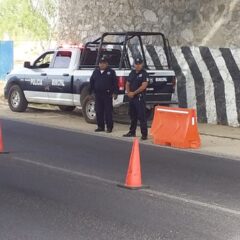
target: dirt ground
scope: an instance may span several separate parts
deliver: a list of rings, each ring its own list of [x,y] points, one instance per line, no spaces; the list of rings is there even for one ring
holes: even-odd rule
[[[4,82],[0,80],[0,102],[3,102],[4,98],[3,95],[3,90],[5,82],[4,84]]]
[[[91,134],[95,134],[94,130],[97,126],[90,124],[86,123],[81,113],[81,109],[78,109],[72,113],[64,113],[60,111],[57,107],[48,107],[40,105],[36,106],[31,105],[26,112],[22,113],[15,113],[10,110],[6,102],[3,98],[3,82],[0,81],[0,118],[9,118],[26,122],[66,129],[73,131],[77,131],[86,133]],[[234,128],[226,126],[215,125],[205,124],[199,124],[199,130],[201,138],[202,144],[201,148],[197,150],[190,150],[190,151],[202,153],[202,154],[215,155],[240,160],[240,128]],[[100,133],[100,134],[108,137],[121,139],[125,141],[133,141],[130,139],[126,139],[121,136],[128,131],[128,125],[117,123],[115,123],[114,131],[110,134],[104,133]],[[152,140],[151,138],[143,143],[152,145]],[[140,137],[140,131],[136,134]]]

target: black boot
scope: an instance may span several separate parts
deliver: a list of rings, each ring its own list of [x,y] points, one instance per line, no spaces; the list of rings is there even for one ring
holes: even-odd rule
[[[123,135],[123,137],[136,137],[136,134],[134,133],[128,132],[128,133]]]

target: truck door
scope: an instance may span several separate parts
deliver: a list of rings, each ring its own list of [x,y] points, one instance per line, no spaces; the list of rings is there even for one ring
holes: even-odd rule
[[[47,94],[49,86],[49,84],[47,76],[47,70],[49,67],[52,61],[54,55],[54,51],[48,51],[43,54],[36,60],[28,71],[27,77],[25,78],[24,89],[24,93],[28,101],[31,102],[31,101],[39,103],[46,103],[48,102],[48,98]]]
[[[69,68],[71,63],[72,56],[72,52],[69,50],[70,51],[64,50],[60,50],[58,51],[57,51],[54,59],[52,63],[51,68],[49,68],[47,72],[48,80],[50,83],[48,95],[49,103],[52,104],[63,105],[67,105],[72,106],[73,104],[73,88],[72,90],[73,83],[72,70]]]

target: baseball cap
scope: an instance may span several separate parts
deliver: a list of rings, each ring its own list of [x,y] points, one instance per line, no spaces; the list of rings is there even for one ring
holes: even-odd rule
[[[140,58],[137,58],[134,60],[134,64],[142,64],[143,62],[144,61]]]
[[[106,56],[102,56],[99,61],[100,63],[107,62],[108,62],[108,60]]]

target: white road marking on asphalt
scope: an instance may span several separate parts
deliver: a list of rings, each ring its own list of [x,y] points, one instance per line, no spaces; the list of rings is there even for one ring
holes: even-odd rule
[[[154,190],[144,189],[141,191],[145,191],[143,192],[148,193],[156,196],[163,197],[173,200],[179,201],[190,204],[195,205],[206,208],[214,210],[219,211],[230,214],[240,216],[240,211],[232,209],[231,209],[217,205],[209,203],[207,203],[195,200],[185,198],[169,194],[161,192],[156,191]]]
[[[213,204],[190,199],[177,196],[161,192],[155,190],[147,189],[142,189],[139,191],[146,193],[154,195],[160,197],[168,198],[169,199],[182,202],[188,204],[190,204],[218,211],[229,214],[234,215],[240,216],[240,211],[228,208]],[[72,175],[83,177],[94,180],[100,181],[108,184],[115,185],[119,184],[118,182],[111,180],[92,175],[80,172],[51,165],[34,161],[18,157],[13,157],[12,159],[37,166],[60,172],[65,173]]]
[[[58,171],[64,173],[66,173],[72,175],[83,177],[99,181],[104,182],[110,184],[117,184],[119,183],[111,180],[106,179],[96,176],[84,173],[81,172],[68,169],[55,166],[39,162],[26,159],[18,157],[13,157],[13,159],[30,164],[41,167],[50,169],[51,170]]]

